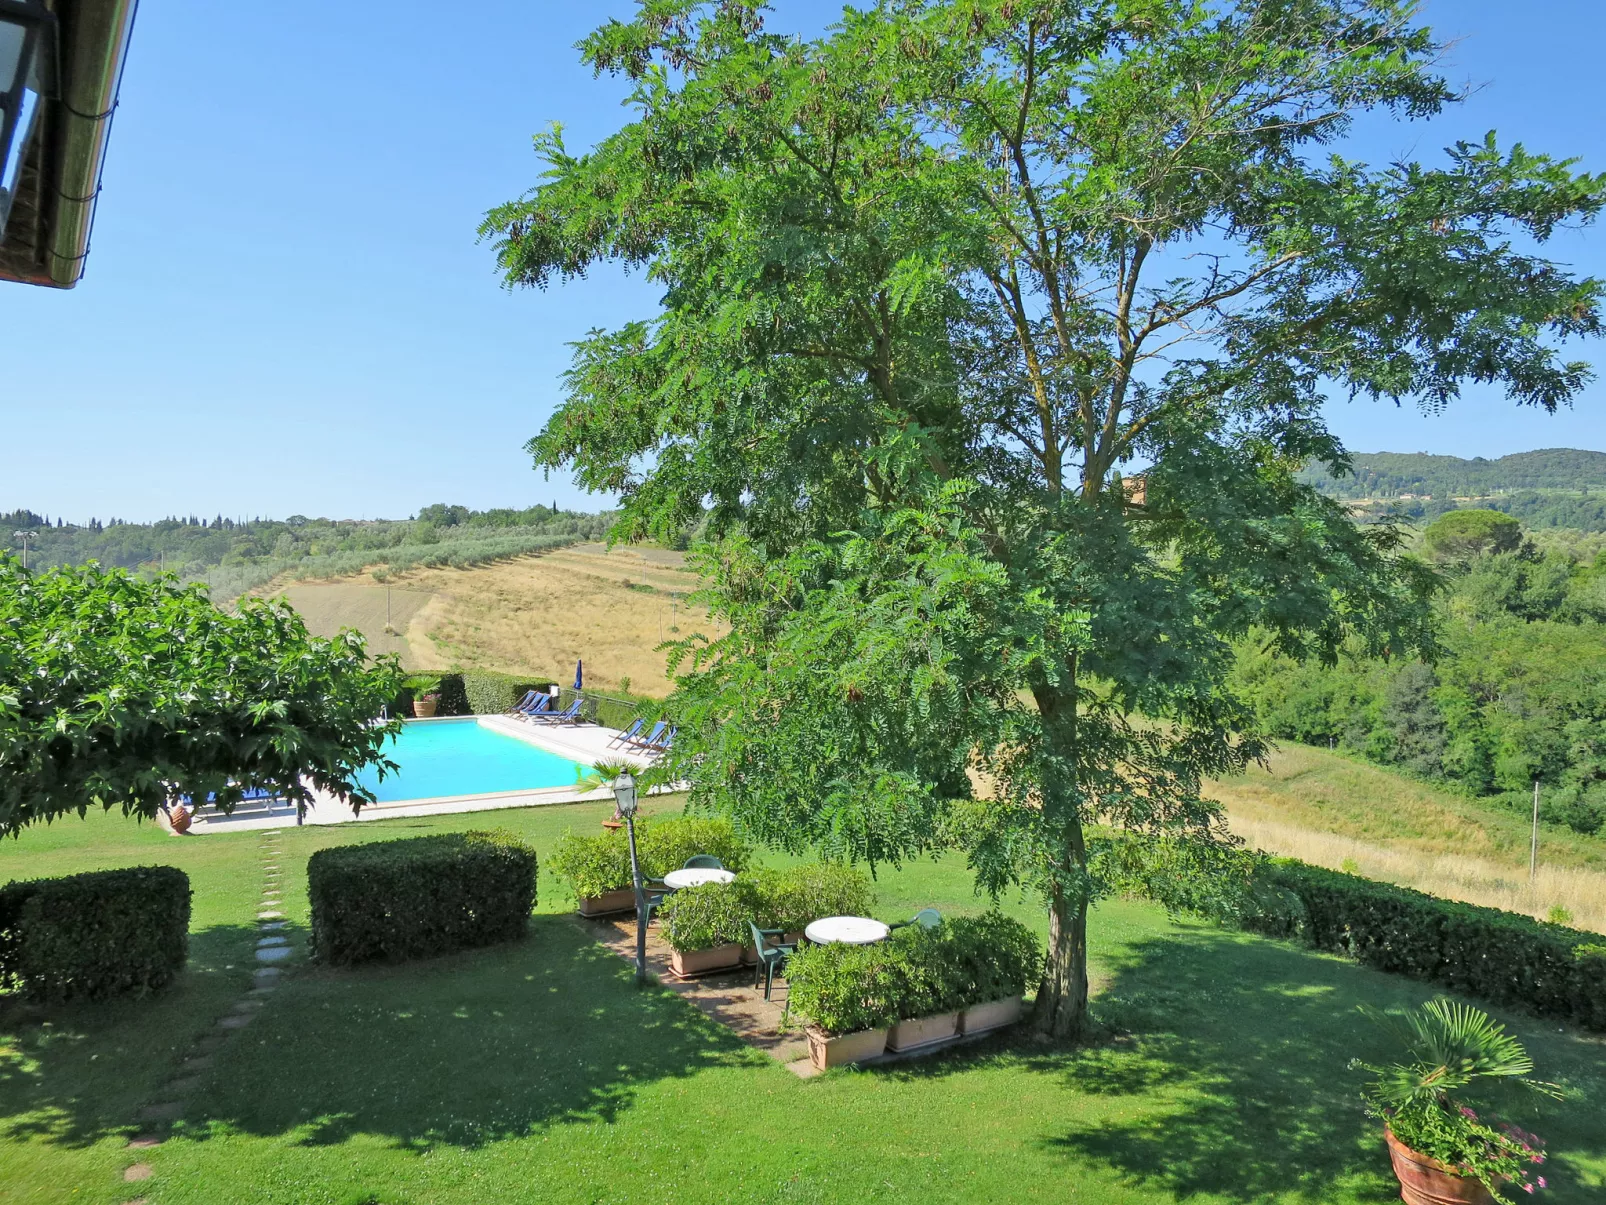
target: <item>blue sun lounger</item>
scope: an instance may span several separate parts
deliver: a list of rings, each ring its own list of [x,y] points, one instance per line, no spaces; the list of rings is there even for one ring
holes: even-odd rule
[[[511,714],[523,718],[530,718],[545,715],[550,715],[551,696],[544,693],[530,692],[529,696],[517,706]]]
[[[648,749],[654,747],[654,743],[661,739],[668,726],[666,721],[658,721],[646,738],[637,737],[625,742],[632,747],[639,749]]]
[[[645,721],[640,717],[631,722],[629,726],[609,741],[607,747],[611,749],[620,747],[626,744],[633,743],[642,728]]]
[[[534,722],[550,724],[568,724],[584,722],[580,712],[584,701],[577,697],[565,711],[556,713],[529,713],[526,718]]]

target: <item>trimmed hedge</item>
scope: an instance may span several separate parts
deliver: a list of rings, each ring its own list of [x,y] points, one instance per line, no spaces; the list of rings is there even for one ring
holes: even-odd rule
[[[75,998],[102,999],[127,993],[149,993],[170,983],[186,963],[192,891],[187,875],[176,867],[154,866],[84,873],[61,878],[14,881],[0,889],[0,984],[38,1002],[57,1002]]]
[[[473,670],[460,672],[419,671],[415,677],[426,676],[439,679],[437,716],[493,715],[506,713],[530,690],[546,691],[554,684],[552,678],[532,678],[527,675],[514,675],[486,670]],[[405,685],[395,700],[394,711],[405,716],[410,715],[415,693]]]
[[[1346,954],[1373,968],[1426,980],[1500,1004],[1518,1006],[1544,1016],[1569,1020],[1591,1030],[1606,1031],[1606,950],[1599,936],[1500,910],[1441,899],[1415,890],[1284,859],[1273,859],[1264,872],[1271,881],[1299,897],[1305,911],[1304,939],[1317,948]]]
[[[537,895],[537,861],[534,849],[505,832],[471,831],[331,848],[315,852],[307,864],[313,956],[332,966],[420,958],[522,938]]]

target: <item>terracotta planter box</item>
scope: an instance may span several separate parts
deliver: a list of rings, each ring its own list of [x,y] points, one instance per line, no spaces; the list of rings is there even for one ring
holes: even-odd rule
[[[412,704],[412,708],[415,718],[430,718],[436,716],[438,704],[436,700],[415,699]]]
[[[1019,1020],[1023,1012],[1022,996],[1015,996],[971,1006],[963,1011],[960,1018],[960,1032],[966,1035],[980,1034],[1013,1024]]]
[[[958,1034],[960,1013],[956,1011],[921,1018],[900,1020],[888,1030],[887,1047],[890,1051],[901,1052],[919,1048],[952,1039]]]
[[[740,967],[742,963],[742,947],[735,942],[710,949],[686,952],[672,951],[670,964],[671,972],[682,979]]]
[[[621,888],[597,896],[582,898],[579,902],[580,915],[589,917],[605,915],[634,910],[636,905],[634,888]]]
[[[888,1033],[886,1028],[862,1031],[831,1037],[816,1027],[810,1025],[806,1031],[809,1042],[810,1056],[815,1066],[823,1070],[880,1056],[885,1052]]]
[[[1394,1171],[1401,1185],[1401,1198],[1409,1205],[1494,1205],[1495,1198],[1482,1181],[1458,1174],[1441,1162],[1405,1146],[1385,1127],[1385,1135]]]

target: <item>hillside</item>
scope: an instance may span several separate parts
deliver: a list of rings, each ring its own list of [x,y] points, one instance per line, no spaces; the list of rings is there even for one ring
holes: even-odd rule
[[[483,668],[568,681],[577,659],[584,659],[587,685],[603,691],[627,689],[634,694],[659,697],[667,693],[666,656],[657,646],[697,630],[711,631],[704,611],[688,612],[684,597],[698,587],[682,553],[656,548],[612,548],[593,543],[463,568],[421,567],[387,575],[383,585],[370,573],[325,582],[282,585],[258,591],[286,596],[316,633],[329,635],[346,626],[362,631],[374,651],[397,653],[410,669]]]
[[[1494,460],[1415,453],[1352,453],[1353,474],[1337,479],[1319,465],[1306,468],[1300,478],[1333,496],[1346,499],[1426,498],[1453,499],[1482,498],[1521,491],[1562,491],[1578,493],[1606,489],[1606,453],[1575,449],[1545,449],[1508,455]]]

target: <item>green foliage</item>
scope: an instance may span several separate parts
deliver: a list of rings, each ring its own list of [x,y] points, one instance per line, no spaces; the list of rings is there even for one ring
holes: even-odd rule
[[[856,945],[832,943],[803,945],[788,960],[786,972],[789,1009],[809,1019],[831,1036],[887,1026],[899,1019],[899,995],[904,982],[897,969],[888,944]]]
[[[125,993],[146,993],[166,986],[183,968],[187,957],[191,896],[189,878],[180,870],[162,865],[82,873],[62,878],[12,881],[0,889],[0,988],[14,988],[33,1001],[56,1002],[77,998],[102,999]]]
[[[660,911],[667,943],[681,952],[704,949],[734,941],[749,942],[748,925],[799,933],[813,920],[832,915],[866,915],[875,904],[871,879],[860,869],[836,863],[812,863],[783,869],[761,868],[741,875],[732,884],[711,884],[672,893]]]
[[[373,723],[398,690],[400,671],[393,657],[370,658],[355,632],[328,639],[311,636],[296,613],[283,603],[250,601],[230,615],[214,607],[200,588],[181,588],[169,579],[149,582],[96,566],[25,573],[13,558],[0,556],[0,836],[32,823],[101,806],[148,818],[183,796],[214,801],[228,811],[253,787],[290,800],[310,803],[315,789],[362,803],[372,798],[356,777],[365,765],[393,768],[380,752],[396,728]]]
[[[1424,534],[1424,549],[1433,558],[1445,561],[1464,561],[1483,554],[1517,551],[1522,542],[1522,527],[1518,520],[1496,511],[1483,509],[1458,509],[1445,513],[1429,525]]]
[[[1523,1188],[1532,1193],[1527,1177],[1544,1158],[1537,1139],[1507,1127],[1496,1128],[1484,1121],[1466,1104],[1462,1093],[1488,1080],[1516,1080],[1560,1097],[1550,1085],[1539,1085],[1526,1078],[1534,1065],[1519,1042],[1479,1009],[1438,998],[1413,1011],[1386,1013],[1364,1009],[1399,1040],[1407,1060],[1377,1068],[1358,1063],[1376,1077],[1366,1093],[1369,1102],[1402,1143],[1494,1188]]]
[[[1334,474],[1324,465],[1312,464],[1302,471],[1301,478],[1336,497],[1349,499],[1396,498],[1404,494],[1438,498],[1477,497],[1526,491],[1584,491],[1606,488],[1606,453],[1573,449],[1549,449],[1511,454],[1494,460],[1419,453],[1350,453],[1348,473]]]
[[[484,670],[473,670],[462,673],[462,685],[468,712],[479,715],[505,714],[530,690],[545,690],[550,684],[550,679],[532,681],[525,677]]]
[[[1347,954],[1376,969],[1437,983],[1453,990],[1606,1032],[1606,961],[1578,951],[1590,935],[1504,911],[1440,899],[1409,889],[1281,859],[1266,868],[1270,881],[1296,895],[1305,909],[1304,938],[1319,949]]]
[[[522,938],[537,895],[536,850],[506,832],[470,831],[330,848],[314,852],[307,865],[313,954],[331,966],[419,958]]]
[[[604,25],[581,46],[588,65],[631,81],[634,120],[584,155],[570,154],[556,130],[537,140],[549,168],[538,187],[486,217],[507,282],[542,287],[612,261],[640,267],[661,284],[662,312],[579,344],[564,404],[529,446],[537,462],[623,498],[616,535],[672,537],[708,513],[707,603],[729,635],[681,646],[673,713],[682,724],[671,771],[765,842],[893,863],[964,835],[982,887],[1041,887],[1065,935],[1080,929],[1091,890],[1081,830],[1100,822],[1146,832],[1208,833],[1216,818],[1199,778],[1239,769],[1261,748],[1229,682],[1231,642],[1257,625],[1282,654],[1331,660],[1351,638],[1368,652],[1432,651],[1424,599],[1432,582],[1386,525],[1361,531],[1341,506],[1294,476],[1310,460],[1339,470],[1347,458],[1321,418],[1328,390],[1445,407],[1474,379],[1549,411],[1580,393],[1591,371],[1557,349],[1599,329],[1600,287],[1525,249],[1606,204],[1606,182],[1518,147],[1458,142],[1436,166],[1334,160],[1328,134],[1373,110],[1424,118],[1455,99],[1432,67],[1440,47],[1394,0],[1315,0],[1295,6],[1151,4],[1135,24],[1126,7],[922,0],[851,12],[814,43],[770,36],[755,6],[687,2]],[[1039,1008],[1049,1028],[1071,1033],[1084,1016],[1082,944],[1059,942]],[[969,808],[970,768],[999,785],[996,806]],[[1136,460],[1147,465],[1140,493],[1123,475]]]
[[[803,946],[788,960],[787,975],[790,1006],[832,1035],[960,1009],[1020,994],[1042,970],[1042,945],[1026,926],[995,911],[981,917],[949,919],[932,928],[914,925],[898,930],[885,942],[856,947],[842,943]]]
[[[664,939],[671,948],[682,953],[709,949],[732,943],[750,944],[751,938],[747,926],[753,915],[750,897],[735,884],[711,883],[675,891],[658,912]]]
[[[28,528],[37,536],[29,562],[34,568],[95,562],[150,574],[161,568],[190,580],[206,580],[215,601],[232,598],[282,575],[313,578],[347,575],[376,564],[385,566],[376,578],[415,567],[468,565],[560,547],[604,535],[611,516],[557,512],[538,506],[523,510],[498,509],[482,512],[437,504],[420,510],[418,520],[335,521],[294,515],[286,520],[174,517],[147,524],[92,520],[82,525],[56,525],[26,509],[13,515],[9,529]]]
[[[660,878],[669,871],[681,867],[693,854],[712,854],[735,873],[744,870],[751,855],[751,846],[737,835],[732,825],[724,819],[687,816],[641,818],[636,821],[639,860],[644,878]],[[590,835],[566,832],[548,862],[555,873],[569,883],[577,898],[593,897],[632,885],[627,834],[623,828]]]
[[[401,687],[416,701],[432,698],[438,699],[442,684],[440,675],[426,674],[413,674],[403,680]]]
[[[1304,908],[1296,895],[1272,881],[1266,872],[1266,856],[1225,841],[1167,838],[1143,841],[1120,835],[1090,841],[1090,870],[1106,891],[1155,900],[1173,913],[1185,913],[1278,936],[1295,936],[1304,930]]]

